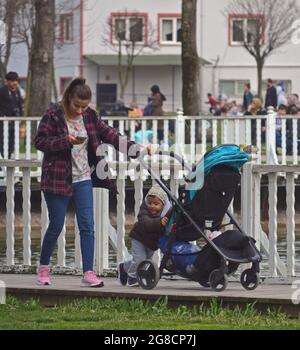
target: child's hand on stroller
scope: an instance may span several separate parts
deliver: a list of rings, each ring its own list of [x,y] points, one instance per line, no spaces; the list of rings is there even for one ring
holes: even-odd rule
[[[168,217],[163,217],[161,221],[162,226],[166,226],[167,225],[169,220]]]

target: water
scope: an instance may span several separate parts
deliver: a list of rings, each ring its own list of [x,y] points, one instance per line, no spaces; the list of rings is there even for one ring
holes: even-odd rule
[[[66,239],[66,266],[70,268],[75,267],[75,251],[74,234],[67,232]],[[38,265],[39,261],[40,253],[41,240],[38,233],[36,231],[33,235],[31,242],[31,246],[32,256],[31,261],[32,265]],[[23,265],[23,243],[21,235],[16,235],[15,242],[15,265]],[[0,231],[0,266],[6,264],[6,239],[4,234]],[[296,274],[300,276],[300,241],[299,235],[295,242],[295,270]],[[277,249],[280,256],[283,261],[286,262],[286,238],[280,235],[277,245]],[[116,257],[116,252],[110,246],[109,253],[109,268],[116,268],[117,264]],[[267,275],[268,271],[268,260],[265,254],[263,252],[263,260],[261,264],[261,275]],[[51,264],[56,264],[57,258],[57,254],[56,249],[51,260]]]
[[[65,261],[66,259],[66,266],[70,268],[75,268],[75,247],[74,234],[66,234],[66,244],[65,248],[66,254]],[[38,265],[39,263],[41,243],[41,239],[35,232],[31,240],[31,265]],[[23,265],[23,239],[19,234],[15,238],[15,265]],[[6,239],[4,235],[0,232],[0,265],[6,265]],[[116,268],[117,264],[116,258],[116,254],[110,245],[109,250],[109,268]],[[55,265],[57,261],[57,250],[56,248],[50,262],[51,265]]]
[[[280,257],[282,261],[286,264],[287,256],[286,252],[287,250],[287,245],[286,238],[283,238],[277,241],[277,250]],[[295,271],[297,275],[300,275],[300,239],[296,239],[298,240],[295,240]],[[268,262],[266,257],[263,253],[263,261],[261,265],[261,269],[263,273],[267,268],[267,264]]]

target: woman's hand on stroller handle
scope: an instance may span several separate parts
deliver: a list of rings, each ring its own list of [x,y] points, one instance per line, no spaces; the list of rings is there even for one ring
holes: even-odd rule
[[[155,154],[156,150],[150,145],[149,146],[141,145],[140,143],[141,150],[139,156],[139,158],[143,159],[146,155],[152,156],[151,155]]]

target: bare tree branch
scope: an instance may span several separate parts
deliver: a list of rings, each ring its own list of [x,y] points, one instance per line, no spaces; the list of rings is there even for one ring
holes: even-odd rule
[[[145,21],[141,21],[141,17],[137,11],[135,15],[128,15],[128,11],[126,9],[119,13],[123,13],[120,18],[128,19],[129,17],[133,22],[136,21],[136,27],[130,30],[125,27],[125,33],[123,32],[117,33],[118,29],[116,26],[114,21],[110,18],[107,20],[107,24],[104,29],[104,33],[102,37],[102,41],[105,46],[109,47],[112,51],[117,53],[118,57],[118,72],[120,87],[120,98],[123,99],[130,77],[133,68],[134,60],[146,50],[153,51],[158,49],[158,45],[155,36],[155,29],[154,31],[150,23],[148,23],[148,35],[145,39],[146,25]],[[140,36],[142,32],[142,39]]]
[[[244,38],[243,45],[250,55],[254,57],[256,61],[258,69],[258,95],[261,96],[262,76],[262,70],[267,58],[276,50],[289,42],[294,31],[292,26],[293,22],[299,18],[300,9],[295,0],[288,0],[284,1],[280,0],[233,0],[227,7],[224,12],[224,13],[227,18],[230,14],[241,15],[241,18],[256,19],[256,24],[254,32],[251,32],[252,40],[248,41],[248,32],[244,34]]]

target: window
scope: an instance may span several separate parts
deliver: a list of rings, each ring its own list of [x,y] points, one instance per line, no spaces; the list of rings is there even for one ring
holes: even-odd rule
[[[220,80],[219,83],[219,90],[221,94],[225,94],[228,98],[238,98],[243,96],[244,92],[244,86],[245,84],[251,82],[248,80]]]
[[[182,37],[182,23],[181,16],[177,15],[173,17],[162,17],[160,14],[160,29],[161,27],[160,34],[160,42],[164,44],[168,44],[172,43],[174,44],[181,43]]]
[[[129,30],[130,34],[130,41],[137,42],[142,42],[143,40],[143,22],[142,18],[133,18],[129,20],[129,24],[130,28]]]
[[[60,38],[61,44],[68,43],[72,43],[73,41],[73,14],[62,14],[60,17]]]
[[[119,40],[126,40],[126,20],[124,19],[116,19],[115,22],[115,35],[114,39],[118,41]]]
[[[241,45],[245,42],[249,44],[253,44],[258,33],[263,40],[263,30],[264,32],[263,23],[261,17],[255,16],[242,16],[238,17],[237,15],[231,15],[230,18],[230,45]]]
[[[133,14],[129,14],[125,13],[126,14],[112,14],[112,38],[114,43],[117,43],[119,40],[124,41],[128,41],[140,43],[146,40],[146,15]]]

